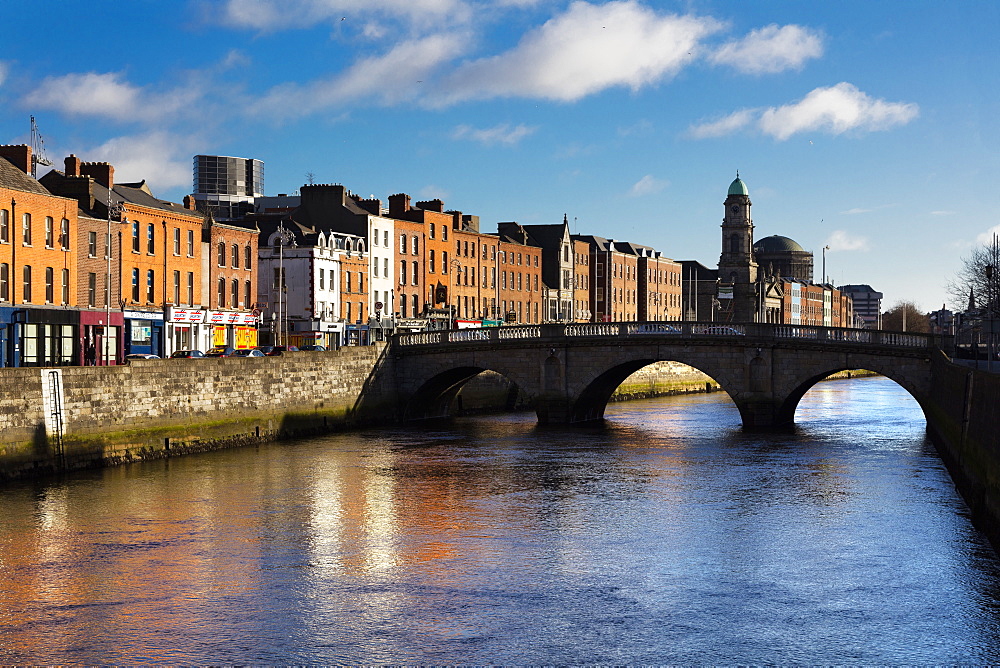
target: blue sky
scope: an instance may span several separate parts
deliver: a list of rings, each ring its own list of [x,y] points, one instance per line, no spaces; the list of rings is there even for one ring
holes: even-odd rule
[[[1000,3],[989,1],[702,2],[506,0],[279,0],[81,2],[5,0],[4,15],[6,47],[0,61],[0,143],[27,143],[30,114],[36,117],[49,158],[60,167],[65,154],[114,163],[119,181],[146,179],[158,196],[178,202],[191,188],[191,156],[200,153],[263,159],[267,194],[292,193],[312,175],[315,183],[341,183],[362,196],[407,192],[417,199],[441,197],[448,208],[480,216],[484,231],[495,231],[497,222],[556,223],[567,213],[575,231],[651,245],[669,257],[718,263],[723,199],[737,169],[750,190],[757,237],[787,235],[815,253],[817,280],[827,244],[827,273],[835,283],[868,283],[885,294],[886,305],[906,299],[929,311],[948,301],[946,285],[969,249],[999,227]]]

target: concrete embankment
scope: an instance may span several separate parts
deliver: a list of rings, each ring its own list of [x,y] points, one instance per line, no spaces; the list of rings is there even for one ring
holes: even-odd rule
[[[125,366],[3,369],[0,396],[0,479],[27,477],[64,470],[106,465],[242,445],[290,436],[324,432],[348,425],[360,394],[385,347],[348,347],[338,351],[297,353],[273,358],[247,358],[137,361]]]
[[[928,423],[928,430],[960,493],[970,507],[974,523],[988,536],[996,551],[1000,554],[1000,375],[952,364],[942,353],[932,360],[933,389],[931,399],[924,408]]]

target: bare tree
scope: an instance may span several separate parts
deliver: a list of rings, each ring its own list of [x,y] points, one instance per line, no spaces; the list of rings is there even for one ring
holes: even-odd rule
[[[308,185],[314,185],[315,183],[315,174],[310,171],[306,173],[306,181]]]
[[[912,302],[901,301],[896,303],[892,308],[884,313],[882,319],[882,329],[892,331],[902,331],[922,333],[928,333],[930,329],[928,316],[918,310]]]
[[[1000,240],[995,233],[990,243],[977,246],[962,260],[962,264],[956,275],[948,283],[947,290],[957,309],[963,309],[972,302],[974,307],[995,312],[1000,308]]]

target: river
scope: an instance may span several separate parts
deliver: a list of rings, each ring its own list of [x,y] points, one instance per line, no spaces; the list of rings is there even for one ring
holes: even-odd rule
[[[8,485],[0,495],[0,663],[179,664],[403,663],[408,664],[735,664],[984,664],[1000,660],[1000,564],[986,540],[971,525],[968,512],[928,439],[921,410],[898,386],[881,377],[824,382],[805,395],[793,433],[743,433],[734,404],[722,393],[612,404],[604,425],[594,428],[539,428],[529,414],[464,418],[442,425],[343,434],[74,474],[61,480]]]

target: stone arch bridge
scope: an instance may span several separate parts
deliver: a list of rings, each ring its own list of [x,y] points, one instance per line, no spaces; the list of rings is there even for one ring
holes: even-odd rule
[[[931,359],[939,350],[940,337],[922,334],[775,324],[732,324],[676,322],[627,322],[623,323],[559,324],[441,331],[396,335],[358,406],[362,416],[368,406],[392,407],[399,422],[446,416],[457,393],[468,380],[485,370],[497,372],[516,384],[529,399],[541,423],[575,423],[601,419],[612,393],[631,373],[657,361],[676,361],[692,366],[716,380],[737,405],[745,428],[764,428],[791,424],[799,400],[813,385],[834,372],[863,368],[885,375],[907,390],[926,410],[932,394]]]

